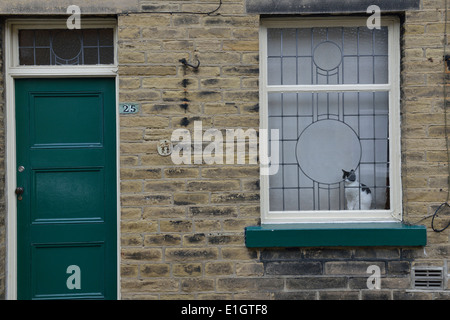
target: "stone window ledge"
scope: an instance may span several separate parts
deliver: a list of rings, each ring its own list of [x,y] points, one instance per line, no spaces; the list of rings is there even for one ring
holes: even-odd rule
[[[427,242],[427,231],[425,226],[421,225],[408,225],[401,223],[394,222],[390,223],[313,223],[291,224],[267,224],[259,226],[249,226],[245,228],[245,241],[246,247],[252,248],[275,247],[330,247],[349,246],[353,247],[360,246],[425,246]]]

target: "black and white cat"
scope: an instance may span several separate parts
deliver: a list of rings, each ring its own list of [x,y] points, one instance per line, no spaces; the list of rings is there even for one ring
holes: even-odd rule
[[[347,210],[371,210],[372,197],[371,190],[365,185],[361,183],[356,179],[356,175],[353,169],[350,172],[343,170],[343,179],[345,183],[345,196],[346,200]]]

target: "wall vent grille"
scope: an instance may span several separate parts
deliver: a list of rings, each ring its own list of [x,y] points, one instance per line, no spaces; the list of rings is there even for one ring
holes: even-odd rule
[[[432,289],[436,290],[439,289],[443,289],[443,283],[444,277],[443,268],[427,267],[417,267],[413,269],[413,283],[414,289]]]

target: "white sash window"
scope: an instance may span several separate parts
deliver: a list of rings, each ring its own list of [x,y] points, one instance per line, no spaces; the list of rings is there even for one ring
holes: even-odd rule
[[[368,29],[366,19],[351,18],[264,20],[260,29],[261,73],[260,85],[261,95],[261,129],[277,129],[279,133],[278,163],[279,169],[276,174],[261,177],[262,207],[262,223],[353,221],[391,221],[401,219],[400,141],[399,82],[399,23],[395,18],[381,17],[382,24],[379,29]],[[343,171],[355,170],[356,180],[353,184],[343,181]],[[370,200],[370,205],[364,204],[366,194]]]

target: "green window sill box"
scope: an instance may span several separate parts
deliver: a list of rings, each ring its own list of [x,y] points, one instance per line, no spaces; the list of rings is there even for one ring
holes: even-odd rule
[[[269,224],[258,226],[250,226],[245,228],[245,243],[248,248],[279,247],[322,247],[326,246],[330,247],[349,246],[353,247],[358,246],[425,246],[427,242],[427,231],[425,226],[421,225],[408,225],[394,222],[392,223],[313,223],[291,224]]]

